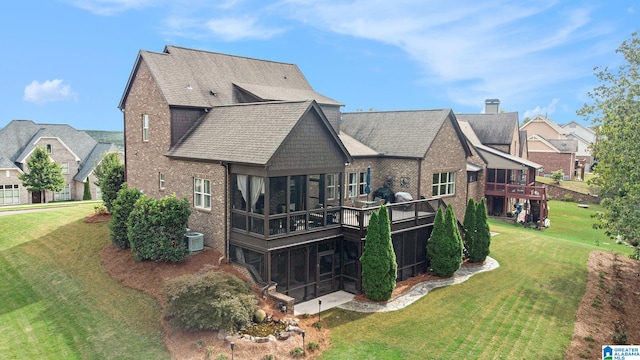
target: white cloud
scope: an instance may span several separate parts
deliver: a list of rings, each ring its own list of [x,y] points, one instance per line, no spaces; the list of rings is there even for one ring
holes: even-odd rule
[[[285,31],[281,28],[272,28],[259,24],[256,18],[245,16],[247,17],[235,18],[230,17],[224,18],[212,19],[206,22],[206,26],[213,36],[225,41],[235,41],[249,39],[267,39]]]
[[[97,15],[106,16],[112,15],[132,9],[137,9],[149,6],[154,4],[154,0],[68,0],[72,5]]]
[[[77,101],[77,94],[71,90],[71,86],[63,84],[63,80],[59,79],[52,80],[48,80],[41,83],[35,80],[25,87],[24,96],[25,101],[33,102],[37,104],[42,105],[48,102],[52,102],[68,100]]]
[[[559,99],[554,99],[546,106],[541,107],[537,105],[534,109],[526,110],[521,118],[533,118],[538,115],[543,115],[547,117],[551,115],[556,111],[556,107],[559,102]]]

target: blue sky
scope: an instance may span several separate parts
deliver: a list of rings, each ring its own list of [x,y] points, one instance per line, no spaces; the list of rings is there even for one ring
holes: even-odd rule
[[[499,98],[504,111],[517,111],[521,119],[543,113],[559,124],[582,119],[574,113],[589,99],[586,93],[599,84],[593,74],[594,66],[616,67],[624,61],[614,50],[640,28],[640,2],[628,0],[600,1],[508,1],[308,0],[261,1],[245,0],[39,0],[5,2],[0,13],[1,54],[0,127],[15,119],[26,119],[41,123],[67,123],[78,129],[123,130],[123,116],[117,108],[139,49],[162,52],[165,45],[174,45],[256,58],[297,64],[316,91],[344,103],[343,111],[426,109],[452,108],[455,113],[481,113],[486,98]]]

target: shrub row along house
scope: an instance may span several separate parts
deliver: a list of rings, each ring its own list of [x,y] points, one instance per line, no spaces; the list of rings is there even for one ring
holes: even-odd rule
[[[437,207],[451,203],[457,216],[462,219],[468,198],[484,198],[488,153],[497,159],[518,157],[469,140],[451,109],[411,111],[340,113],[341,103],[314,91],[296,65],[241,57],[171,46],[167,46],[162,53],[143,51],[139,52],[119,106],[124,114],[126,162],[126,181],[149,196],[158,197],[174,194],[188,199],[194,210],[189,221],[190,229],[204,234],[205,244],[248,269],[258,283],[275,285],[277,292],[297,301],[307,300],[338,290],[361,292],[360,259],[370,213],[382,202],[387,202],[398,266],[398,279],[404,279],[427,270],[426,246]]]
[[[28,120],[13,120],[0,130],[0,206],[21,204],[38,203],[45,201],[82,200],[85,183],[88,178],[92,199],[101,199],[100,189],[94,184],[96,180],[93,171],[100,162],[106,153],[120,151],[115,144],[100,143],[84,131],[77,130],[68,125],[52,124],[38,124]],[[61,192],[30,192],[24,187],[18,177],[22,173],[29,171],[27,164],[36,146],[47,150],[52,161],[58,162],[61,166],[63,175],[65,179],[65,185]]]

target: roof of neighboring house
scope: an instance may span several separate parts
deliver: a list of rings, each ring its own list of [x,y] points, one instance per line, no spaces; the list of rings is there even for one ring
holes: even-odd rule
[[[560,135],[566,135],[567,131],[554,122],[548,118],[542,115],[538,115],[532,119],[524,124],[519,129],[524,130],[529,126],[536,123],[544,123]]]
[[[539,135],[535,134],[528,137],[529,142],[535,141],[540,142],[543,144],[553,152],[564,153],[575,153],[578,148],[578,140],[564,139],[547,139]],[[529,152],[540,152],[542,150],[529,149]]]
[[[339,137],[349,152],[353,157],[368,157],[381,155],[380,153],[373,149],[358,141],[352,137],[343,132],[339,133]]]
[[[459,125],[464,134],[478,152],[481,157],[487,161],[487,167],[491,168],[506,169],[519,169],[525,166],[536,169],[542,167],[542,165],[536,163],[525,159],[508,154],[488,146],[482,144],[480,140],[476,135],[472,127],[468,122],[458,119]]]
[[[518,154],[522,157],[526,146],[527,146],[527,131],[525,130],[519,130],[518,134],[519,134],[519,150]]]
[[[560,125],[562,128],[570,132],[571,134],[571,131],[566,129],[570,129],[571,124],[577,125],[578,126],[586,130],[591,133],[595,136],[596,134],[595,130],[590,126],[585,126],[574,120],[564,125]]]
[[[418,158],[424,158],[437,134],[447,120],[451,122],[459,136],[459,139],[468,157],[471,152],[454,116],[450,109],[434,110],[392,111],[382,112],[365,112],[343,113],[340,127],[341,133],[346,134],[361,143],[377,152],[381,155],[388,156]]]
[[[348,155],[345,149],[315,101],[301,101],[297,102],[269,102],[231,105],[212,108],[166,155],[171,157],[195,160],[232,162],[259,165],[266,165],[280,147],[303,116],[312,109],[321,117],[343,151]],[[243,146],[237,146],[240,141]]]
[[[518,126],[518,112],[506,112],[504,113],[480,114],[456,114],[456,118],[469,124],[482,144],[489,145],[511,145],[513,142],[513,136]]]
[[[298,67],[293,64],[262,60],[166,45],[163,53],[140,51],[119,106],[123,108],[135,74],[142,60],[146,63],[169,106],[179,106],[208,108],[216,106],[230,105],[234,103],[234,84],[264,100],[298,101],[303,100],[315,100],[321,104],[343,105],[338,102],[314,91]]]
[[[12,168],[19,168],[15,163],[24,162],[34,149],[39,139],[46,138],[53,138],[57,139],[71,152],[77,156],[77,160],[81,161],[80,165],[84,170],[87,166],[92,170],[95,165],[87,161],[97,145],[97,141],[85,132],[74,128],[66,124],[37,124],[29,120],[13,120],[0,130],[0,163],[5,165],[12,164]]]
[[[109,143],[98,143],[94,148],[90,155],[82,162],[87,166],[82,166],[79,171],[74,177],[74,180],[84,182],[102,160],[107,153],[119,151],[117,145]]]

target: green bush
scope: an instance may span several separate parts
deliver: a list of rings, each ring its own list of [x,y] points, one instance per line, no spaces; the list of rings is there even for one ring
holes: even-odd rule
[[[113,203],[112,218],[109,224],[112,242],[121,249],[125,249],[130,247],[130,244],[128,236],[128,220],[129,216],[133,210],[136,202],[143,195],[137,188],[128,189],[125,182]]]
[[[551,179],[557,184],[559,184],[562,179],[563,181],[564,176],[563,171],[560,169],[555,171],[551,174]]]
[[[474,227],[475,231],[474,241],[473,242],[469,254],[469,261],[472,262],[481,263],[485,261],[490,252],[490,245],[491,235],[488,223],[486,206],[483,198],[476,206],[475,223]]]
[[[258,298],[247,283],[232,275],[211,270],[191,275],[185,275],[166,282],[164,290],[168,303],[166,317],[172,317],[177,326],[192,330],[236,330],[250,325],[253,315],[257,309]]]
[[[108,211],[112,213],[112,202],[117,198],[117,194],[124,182],[125,169],[124,164],[121,163],[116,153],[108,153],[94,169],[94,174],[97,179],[96,185],[100,187],[103,201]]]
[[[315,342],[310,342],[307,346],[308,350],[312,352],[313,352],[319,349],[319,344]]]
[[[295,358],[300,357],[304,357],[305,353],[304,354],[304,349],[303,349],[300,347],[296,347],[290,351],[291,356]]]
[[[432,233],[427,244],[427,252],[430,262],[430,267],[435,274],[442,277],[449,277],[460,268],[463,258],[462,252],[463,244],[457,226],[457,222],[453,210],[450,205],[446,208],[446,213],[444,216],[441,208],[438,209]]]
[[[177,262],[182,260],[190,253],[184,244],[184,238],[191,209],[186,199],[178,200],[174,195],[158,200],[144,196],[139,198],[129,216],[127,223],[129,240],[134,258],[138,261],[148,260]]]

